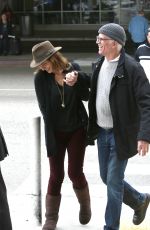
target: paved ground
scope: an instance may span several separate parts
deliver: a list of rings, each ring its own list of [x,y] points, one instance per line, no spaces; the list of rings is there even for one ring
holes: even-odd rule
[[[33,74],[29,66],[31,55],[16,56],[0,57],[0,66],[1,70],[0,75],[0,106],[1,110],[0,117],[0,123],[6,138],[10,155],[2,164],[2,171],[7,185],[9,202],[13,225],[13,230],[31,230],[42,229],[39,220],[39,210],[42,209],[42,218],[44,221],[44,202],[47,184],[48,172],[48,167],[43,136],[43,123],[41,123],[42,128],[41,155],[39,149],[34,147],[39,143],[34,136],[38,123],[34,118],[40,116],[35,96],[33,84]],[[92,218],[90,222],[87,226],[80,226],[78,219],[78,212],[79,206],[67,175],[63,184],[62,191],[62,201],[60,211],[60,217],[58,223],[58,230],[77,230],[82,229],[97,230],[101,230],[104,222],[104,212],[106,200],[106,189],[99,177],[99,171],[98,167],[96,146],[87,148],[85,160],[85,173],[89,183],[92,205]],[[146,192],[150,191],[150,178],[149,174],[150,154],[143,158],[138,156],[131,159],[129,162],[126,173],[126,179],[136,188],[142,192]],[[142,230],[150,230],[150,207],[148,211],[145,222],[139,226],[132,226],[132,216],[133,212],[123,204],[121,223],[121,230],[127,230],[131,229]],[[74,59],[81,65],[83,69],[90,72],[91,68],[90,64],[96,59],[96,55],[89,53],[76,53],[72,54],[66,54],[70,59]],[[39,188],[41,188],[41,203],[39,197]],[[67,157],[65,162],[67,170]],[[42,181],[39,180],[41,174]],[[40,157],[42,163],[40,166]]]

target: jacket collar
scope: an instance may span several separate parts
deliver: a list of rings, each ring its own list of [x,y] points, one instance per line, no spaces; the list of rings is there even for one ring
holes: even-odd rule
[[[125,55],[125,51],[123,47],[120,54],[120,57],[118,63],[117,68],[115,72],[114,77],[115,79],[120,78],[118,79],[125,77],[124,72]],[[98,73],[101,66],[104,60],[104,56],[100,56],[98,60],[96,61],[97,62],[92,64],[95,66],[95,71]]]
[[[116,71],[114,75],[114,78],[123,78],[124,76],[124,70],[125,56],[125,52],[124,48],[122,48],[120,56],[118,63],[118,65]]]

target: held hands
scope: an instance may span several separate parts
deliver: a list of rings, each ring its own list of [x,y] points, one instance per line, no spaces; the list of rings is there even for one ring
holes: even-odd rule
[[[138,143],[137,150],[139,155],[144,156],[148,153],[149,149],[149,143],[145,141],[138,141]]]
[[[77,82],[78,74],[78,72],[77,71],[73,71],[71,72],[66,74],[65,77],[64,81],[67,85],[72,86]]]

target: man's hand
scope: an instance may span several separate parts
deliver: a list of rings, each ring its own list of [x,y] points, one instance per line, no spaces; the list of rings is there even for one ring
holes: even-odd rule
[[[149,143],[145,141],[138,141],[138,143],[137,150],[139,155],[143,156],[147,155],[145,154],[148,153],[149,149]]]
[[[77,82],[78,74],[78,72],[74,71],[71,72],[66,74],[64,81],[67,85],[72,86]]]

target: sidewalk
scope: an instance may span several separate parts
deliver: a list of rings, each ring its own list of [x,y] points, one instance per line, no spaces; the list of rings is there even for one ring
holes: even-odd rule
[[[88,180],[91,197],[92,214],[92,218],[89,224],[83,227],[79,222],[78,218],[79,212],[79,205],[70,181],[67,175],[67,156],[65,162],[65,168],[66,174],[62,188],[62,199],[60,209],[60,216],[57,227],[58,230],[76,230],[83,229],[96,230],[100,230],[103,225],[104,220],[103,220],[105,205],[105,199],[106,194],[105,187],[102,183],[99,177],[99,172],[98,168],[96,150],[96,146],[92,148],[92,156],[91,153],[91,147],[87,148],[87,153],[85,159],[85,164],[84,171]],[[38,213],[40,206],[38,203],[39,199],[36,193],[36,188],[35,181],[33,181],[33,176],[36,176],[32,170],[31,172],[23,183],[15,190],[13,194],[8,194],[9,202],[10,206],[13,225],[13,230],[20,230],[20,228],[23,230],[27,229],[29,230],[36,229],[34,230],[42,229],[38,222]],[[42,164],[41,177],[41,181],[42,195],[41,200],[42,204],[42,214],[43,224],[45,219],[45,197],[49,172],[49,167],[45,151],[42,146],[42,156],[41,160]],[[33,166],[32,166],[34,171],[34,164]]]
[[[84,226],[82,226],[79,222],[78,218],[79,212],[79,205],[71,187],[71,184],[64,184],[62,191],[62,198],[59,215],[59,220],[57,225],[57,229],[62,230],[73,230],[86,229],[84,228],[91,230],[101,230],[103,225],[104,203],[105,199],[104,198],[104,191],[103,186],[96,185],[94,186],[90,186],[90,191],[92,199],[91,206],[92,204],[92,218],[88,225]],[[11,210],[11,214],[13,226],[13,230],[35,230],[42,229],[42,228],[36,220],[34,215],[33,214],[32,205],[36,205],[34,203],[34,197],[30,196],[27,194],[22,194],[18,193],[20,194],[16,194],[9,196],[9,202]],[[100,195],[97,195],[99,191]]]
[[[76,198],[71,187],[71,184],[64,184],[62,190],[62,198],[59,215],[59,220],[57,226],[58,230],[80,230],[84,229],[91,230],[102,230],[104,222],[104,214],[106,199],[106,191],[104,186],[99,184],[92,185],[90,184],[91,205],[92,209],[92,216],[91,220],[88,225],[85,226],[80,224],[78,218],[79,206]],[[13,230],[37,230],[42,229],[42,226],[36,221],[35,216],[33,212],[33,206],[35,206],[35,201],[34,196],[27,194],[19,193],[17,194],[9,195],[9,202],[11,210],[11,214],[13,225]],[[150,210],[148,210],[145,220],[141,225],[137,226],[133,225],[132,222],[133,211],[129,208],[123,205],[122,215],[121,222],[121,226],[120,230],[150,230],[150,220],[149,218],[150,214]],[[144,189],[144,191],[149,191],[148,187]],[[45,210],[43,208],[43,215]],[[144,192],[140,187],[139,189]],[[43,199],[44,201],[44,196]]]
[[[58,230],[77,230],[81,229],[94,230],[103,230],[104,220],[104,214],[106,202],[106,188],[99,177],[99,172],[98,167],[96,146],[94,147],[88,147],[86,154],[85,163],[85,169],[84,171],[87,177],[89,184],[90,193],[91,197],[92,215],[91,222],[90,220],[89,224],[84,226],[80,224],[78,219],[79,205],[76,198],[71,185],[70,181],[66,175],[62,188],[62,199],[60,209],[60,215],[57,227]],[[9,201],[11,209],[11,214],[14,228],[12,230],[37,230],[42,229],[41,225],[38,222],[36,215],[38,215],[35,208],[38,208],[37,201],[38,197],[33,194],[31,194],[33,182],[32,179],[32,175],[29,175],[24,184],[20,186],[14,194],[9,194]],[[148,209],[147,214],[145,220],[141,225],[137,226],[132,224],[133,210],[123,204],[121,222],[121,226],[120,230],[150,230],[150,208]],[[43,168],[42,183],[42,214],[43,222],[44,224],[45,202],[45,197],[47,185],[48,171],[48,166],[46,157],[45,156],[43,161],[42,159]],[[148,165],[140,165],[129,162],[126,175],[127,177],[136,174],[138,169],[143,175],[147,175],[148,171]],[[138,190],[142,192],[150,192],[150,186],[146,186],[143,180],[143,185],[138,187],[136,182],[132,181],[132,185]]]
[[[57,230],[81,230],[85,229],[90,230],[103,230],[104,218],[104,214],[106,199],[106,194],[105,187],[102,185],[96,184],[98,185],[90,185],[91,202],[92,212],[92,217],[90,223],[84,226],[80,224],[78,218],[79,206],[76,198],[71,187],[71,184],[64,184],[62,191],[62,198],[59,215],[59,220],[57,226]],[[13,225],[13,230],[39,230],[43,227],[35,220],[35,216],[33,215],[32,204],[35,205],[33,202],[34,198],[28,194],[15,194],[9,196],[9,202],[11,209],[11,214]],[[133,225],[132,223],[133,211],[129,208],[123,205],[121,221],[121,226],[120,230],[150,230],[150,220],[149,218],[150,214],[150,210],[148,210],[145,220],[141,225],[137,226]],[[144,192],[149,191],[147,187]]]
[[[30,102],[26,101],[20,101],[16,103],[17,110],[15,110],[14,101],[8,104],[9,108],[6,109],[5,120],[7,115],[9,115],[11,122],[7,126],[9,129],[8,137],[12,138],[10,127],[14,123],[13,133],[15,132],[12,146],[16,154],[17,158],[13,158],[12,154],[3,163],[7,165],[5,173],[10,174],[10,178],[15,179],[12,176],[12,170],[19,174],[20,170],[24,171],[26,176],[23,182],[16,186],[18,188],[11,191],[7,186],[9,203],[13,226],[13,230],[38,230],[42,228],[38,221],[39,209],[38,196],[34,190],[35,182],[36,180],[31,173],[33,165],[25,165],[21,158],[24,156],[27,159],[28,155],[24,153],[27,152],[28,146],[24,146],[23,150],[21,144],[21,150],[19,147],[20,142],[26,143],[24,133],[27,135],[25,126],[22,122],[19,127],[15,124],[16,114],[19,116],[19,112],[25,116],[27,115],[25,111],[34,113],[34,101]],[[57,229],[60,230],[78,230],[82,229],[93,230],[102,230],[104,222],[104,214],[106,202],[106,188],[100,179],[97,156],[97,149],[95,145],[94,147],[88,147],[86,152],[85,165],[84,171],[88,181],[91,196],[92,210],[92,218],[89,224],[84,226],[80,225],[78,218],[79,205],[72,188],[71,183],[67,176],[67,167],[66,170],[66,176],[62,188],[62,200],[60,208],[60,216]],[[150,192],[150,175],[149,177],[150,153],[148,156],[144,158],[138,156],[132,159],[129,162],[126,172],[126,176],[129,182],[137,189],[142,192]],[[29,65],[32,57],[29,53],[25,55],[0,57],[0,66],[5,65],[10,69],[8,81],[12,79],[11,73],[19,71],[18,80],[22,77],[24,82],[28,74],[31,78],[32,69],[29,74],[25,73],[25,78],[23,78],[22,70],[22,65],[24,70],[30,70]],[[149,208],[144,223],[139,226],[133,226],[132,221],[133,211],[125,205],[123,205],[120,230],[150,230],[150,206]],[[79,63],[84,70],[91,71],[91,63],[97,58],[97,54],[91,53],[66,53],[65,55],[70,59]],[[44,204],[47,185],[47,180],[49,172],[48,170],[46,154],[42,150],[42,155],[44,159],[42,159],[42,217],[44,222],[45,205]],[[17,168],[14,168],[13,159],[18,162]],[[24,136],[15,136],[18,134],[16,128],[20,129],[19,134]],[[6,106],[7,101],[4,101],[2,106]],[[12,168],[8,168],[8,160]],[[14,110],[13,115],[12,112],[12,107]],[[10,110],[11,114],[8,114]],[[12,183],[11,179],[10,179],[10,183]],[[20,158],[20,153],[22,154]],[[2,111],[4,111],[2,107]]]

